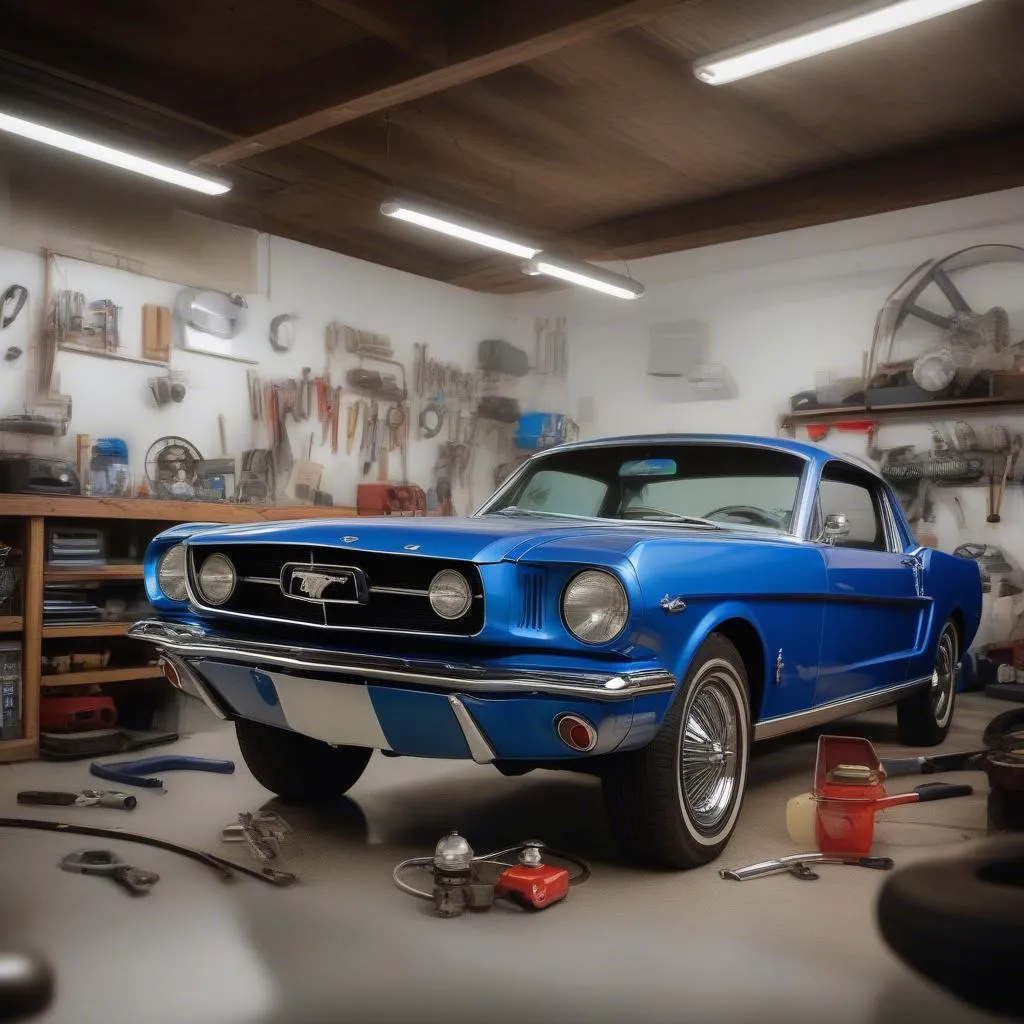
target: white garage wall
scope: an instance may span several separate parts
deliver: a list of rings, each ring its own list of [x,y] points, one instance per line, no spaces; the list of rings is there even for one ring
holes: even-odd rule
[[[122,437],[128,442],[132,473],[142,475],[146,448],[161,435],[179,434],[194,442],[206,458],[220,456],[217,413],[225,415],[229,453],[269,445],[265,430],[253,432],[246,387],[246,369],[256,371],[265,379],[298,377],[305,365],[316,375],[324,368],[324,329],[331,320],[389,336],[397,356],[411,373],[415,343],[428,343],[430,356],[456,362],[468,370],[475,366],[478,343],[501,329],[503,301],[280,238],[262,236],[264,294],[245,296],[249,305],[247,327],[232,343],[239,354],[260,361],[256,368],[174,348],[171,367],[187,374],[189,389],[184,402],[156,408],[146,382],[161,372],[158,368],[67,352],[58,352],[56,368],[63,392],[73,396],[73,416],[68,437],[53,439],[10,434],[0,437],[0,447],[74,457],[74,433]],[[0,362],[0,412],[19,413],[30,403],[34,353],[30,351],[43,321],[44,259],[39,255],[0,247],[0,291],[16,281],[30,289],[31,301],[12,327],[0,333],[0,354],[13,344],[26,352],[14,363]],[[109,298],[121,307],[120,326],[123,352],[141,355],[141,308],[146,302],[172,306],[181,286],[105,267],[59,259],[53,285],[81,291],[90,300]],[[313,459],[326,464],[321,488],[334,495],[335,504],[353,504],[359,475],[357,454],[344,454],[345,413],[343,406],[338,456],[320,446],[321,428],[316,419],[288,428],[295,458],[302,458],[309,432],[315,433]],[[440,439],[417,441],[413,429],[409,457],[409,478],[427,487],[430,482]],[[297,313],[294,348],[287,355],[272,351],[268,338],[270,318],[281,313]],[[474,501],[484,496],[492,466],[484,452],[476,464]],[[353,355],[332,358],[332,379],[344,386],[344,371],[358,363]],[[391,479],[398,479],[397,453],[392,456]],[[456,495],[459,511],[466,509],[469,497]],[[342,402],[350,403],[356,396],[346,391]]]
[[[570,368],[565,411],[581,416],[581,437],[595,437],[627,433],[693,431],[776,435],[778,416],[788,410],[790,395],[814,386],[816,370],[857,376],[871,341],[876,314],[891,290],[924,259],[943,256],[969,245],[997,242],[1024,245],[1024,188],[996,194],[633,262],[631,272],[649,288],[644,298],[630,303],[574,289],[518,303],[509,339],[530,345],[534,316],[567,316]],[[682,320],[693,322],[710,337],[710,361],[727,364],[737,385],[736,399],[687,403],[674,400],[676,382],[646,376],[646,359],[651,325]],[[940,494],[935,530],[941,547],[949,550],[968,540],[998,544],[1024,564],[1024,487],[1007,488],[1000,525],[986,524],[987,487],[959,490],[966,514],[966,530],[959,530],[951,493]],[[1014,341],[1024,337],[1024,268],[973,270],[965,290],[977,309],[998,303],[1009,310]],[[882,426],[878,442],[885,447],[906,444],[930,447],[929,423]],[[998,634],[1017,618],[1022,603],[1004,600],[989,609],[987,620]],[[864,435],[832,432],[824,443],[827,447],[864,454]],[[1013,432],[1024,431],[1024,416],[968,416],[978,430],[995,419]]]

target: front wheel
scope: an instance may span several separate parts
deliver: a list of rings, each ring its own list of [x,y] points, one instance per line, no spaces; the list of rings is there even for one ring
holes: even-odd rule
[[[646,748],[613,757],[603,779],[606,808],[622,848],[632,859],[669,868],[691,868],[711,861],[721,853],[735,829],[745,789],[751,736],[748,685],[744,664],[734,645],[724,637],[713,633],[701,646],[656,736]]]
[[[948,619],[939,635],[930,687],[914,693],[897,704],[898,735],[901,743],[910,746],[926,747],[938,745],[945,739],[950,729],[955,705],[959,663],[959,635],[955,623]]]
[[[372,750],[351,746],[332,746],[324,742],[287,730],[248,720],[240,719],[235,722],[236,734],[243,759],[256,781],[288,803],[301,804],[323,804],[337,799],[355,784],[362,774],[372,754]]]

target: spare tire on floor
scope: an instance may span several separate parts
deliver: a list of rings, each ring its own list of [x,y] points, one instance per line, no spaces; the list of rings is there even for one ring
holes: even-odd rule
[[[983,745],[992,750],[1009,750],[1024,747],[1024,706],[1004,712],[992,719],[986,728],[983,735]]]
[[[1015,837],[985,842],[963,857],[912,865],[893,874],[883,886],[877,908],[878,921],[884,940],[907,964],[936,983],[979,1009],[1024,1018],[1024,981],[1020,972],[1024,947],[1024,840]]]

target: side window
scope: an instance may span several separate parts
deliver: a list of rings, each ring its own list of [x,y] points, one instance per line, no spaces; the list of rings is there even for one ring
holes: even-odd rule
[[[887,541],[882,516],[881,498],[871,478],[842,465],[832,464],[825,467],[819,487],[819,504],[821,521],[830,514],[840,514],[846,516],[850,529],[847,535],[836,540],[837,545],[883,551],[887,550]]]

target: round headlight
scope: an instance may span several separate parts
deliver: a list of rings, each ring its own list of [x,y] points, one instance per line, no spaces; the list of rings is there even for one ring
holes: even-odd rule
[[[186,561],[185,546],[180,543],[169,548],[162,554],[158,563],[157,574],[158,586],[163,595],[170,600],[178,602],[183,602],[187,600],[187,594],[185,578],[186,574]]]
[[[582,642],[594,644],[607,643],[620,634],[625,627],[629,617],[629,603],[621,583],[609,573],[596,570],[587,570],[574,577],[565,589],[562,602],[563,617],[568,630]]]
[[[210,605],[223,605],[230,597],[236,585],[236,573],[230,560],[224,555],[217,553],[206,558],[199,572],[197,582],[201,597]]]
[[[447,620],[456,620],[468,612],[472,603],[472,595],[469,583],[461,573],[453,570],[443,570],[434,577],[429,587],[429,598],[431,606],[435,613]]]

